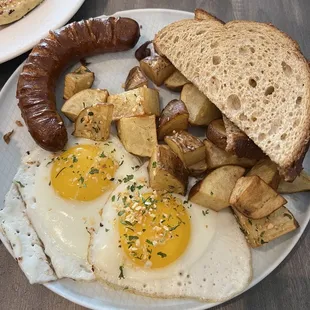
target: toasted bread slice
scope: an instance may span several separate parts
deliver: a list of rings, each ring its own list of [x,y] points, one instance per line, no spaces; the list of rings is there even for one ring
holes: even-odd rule
[[[297,43],[275,27],[269,24],[247,21],[233,21],[222,25],[217,19],[210,18],[203,20],[182,20],[171,24],[159,31],[154,40],[157,52],[167,57],[178,70],[204,94],[238,127],[274,162],[278,165],[281,174],[287,181],[292,180],[301,172],[302,162],[309,145],[310,133],[310,70],[307,62],[301,53]]]
[[[226,149],[227,152],[231,152],[235,154],[239,157],[243,157],[260,160],[266,156],[259,147],[242,131],[227,118],[223,114],[223,120],[226,131],[227,140]]]

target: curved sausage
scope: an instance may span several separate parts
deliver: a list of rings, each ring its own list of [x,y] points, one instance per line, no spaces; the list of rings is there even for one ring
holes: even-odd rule
[[[56,110],[56,105],[55,90],[57,79],[65,68],[73,62],[85,57],[101,53],[124,51],[133,48],[139,39],[140,33],[140,29],[137,22],[128,18],[117,18],[111,17],[107,19],[91,19],[78,22],[74,22],[58,30],[51,32],[34,47],[27,60],[19,77],[16,94],[21,113],[31,135],[38,145],[49,151],[58,151],[63,149],[68,139],[66,129],[62,119]]]

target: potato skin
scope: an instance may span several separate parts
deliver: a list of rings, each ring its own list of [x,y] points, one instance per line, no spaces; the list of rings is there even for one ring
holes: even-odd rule
[[[91,55],[102,53],[115,52],[127,50],[135,46],[140,36],[140,29],[137,22],[129,18],[119,18],[111,17],[107,19],[98,18],[80,21],[71,23],[58,30],[51,32],[34,47],[25,64],[19,77],[16,96],[19,102],[18,104],[26,124],[31,135],[38,145],[49,151],[58,151],[63,149],[67,141],[67,132],[61,116],[57,113],[56,108],[55,88],[57,80],[63,70],[71,63]]]
[[[170,101],[167,105],[162,111],[159,119],[158,126],[158,136],[159,140],[163,140],[164,136],[169,135],[173,133],[173,131],[187,130],[188,126],[188,119],[189,115],[186,107],[184,103],[180,100],[175,99]],[[169,125],[170,122],[170,127]]]
[[[148,83],[147,79],[142,71],[139,66],[134,66],[129,72],[125,82],[125,91],[127,91],[144,86],[147,86],[148,84]]]
[[[188,182],[188,173],[182,162],[178,156],[166,145],[158,145],[154,150],[150,160],[148,168],[149,172],[150,181],[150,185],[153,189],[158,190],[164,190],[177,193],[183,195],[185,194]]]
[[[227,139],[226,130],[224,124],[223,119],[216,119],[211,122],[208,126],[206,132],[206,137],[213,143],[218,147],[224,150],[226,149],[227,143]]]

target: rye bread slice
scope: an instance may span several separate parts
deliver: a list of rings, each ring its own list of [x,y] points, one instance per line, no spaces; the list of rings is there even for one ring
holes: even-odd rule
[[[162,29],[156,36],[154,42],[157,51],[168,58],[179,71],[201,91],[238,127],[279,166],[279,171],[286,180],[292,180],[302,171],[302,162],[309,145],[310,131],[310,70],[306,60],[301,53],[298,44],[287,35],[271,25],[262,23],[247,21],[234,21],[224,24],[215,19],[211,18],[203,20],[182,20],[169,25]]]

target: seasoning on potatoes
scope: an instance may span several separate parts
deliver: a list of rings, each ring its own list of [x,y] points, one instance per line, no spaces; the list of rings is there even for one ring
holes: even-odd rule
[[[61,110],[71,121],[75,121],[78,116],[82,110],[98,103],[104,103],[106,102],[109,95],[108,91],[104,89],[103,90],[99,89],[87,89],[82,91],[81,91],[73,96],[68,100],[65,102],[61,109]]]
[[[114,105],[113,120],[118,120],[122,118],[155,114],[153,115],[160,116],[159,96],[159,92],[157,90],[149,88],[144,86],[135,89],[118,94],[108,96],[107,102]]]
[[[129,72],[125,82],[125,88],[124,86],[125,91],[127,91],[148,85],[148,81],[139,66],[134,66]]]
[[[170,147],[179,157],[183,162],[186,167],[191,166],[203,160],[205,160],[206,156],[204,143],[198,138],[185,131],[177,132],[174,135],[165,137],[165,141]]]
[[[70,98],[77,93],[85,89],[90,89],[94,81],[95,76],[93,72],[90,71],[87,67],[82,65],[73,72],[66,74],[65,79],[64,92],[64,96],[63,96],[66,100]]]
[[[186,191],[188,180],[188,173],[183,163],[177,155],[166,145],[157,145],[154,149],[151,157],[149,163],[148,169],[149,173],[150,185],[152,189],[156,190],[172,192],[184,195]]]
[[[165,58],[158,55],[147,57],[140,61],[140,66],[142,70],[149,79],[158,86],[161,86],[168,77],[176,70],[174,66],[170,63],[170,61]]]
[[[186,107],[184,103],[180,100],[174,99],[168,103],[166,107],[162,111],[159,119],[158,132],[158,139],[161,140],[165,137],[164,136],[172,134],[173,132],[177,132],[183,130],[187,130],[188,126],[188,121],[189,115]]]
[[[74,136],[86,138],[97,141],[103,141],[109,138],[112,119],[113,111],[113,105],[109,104],[96,104],[91,107],[82,110],[75,122],[75,127]]]

